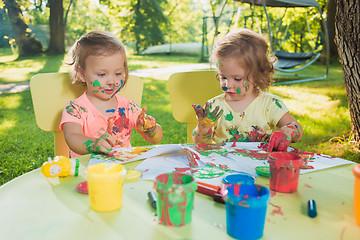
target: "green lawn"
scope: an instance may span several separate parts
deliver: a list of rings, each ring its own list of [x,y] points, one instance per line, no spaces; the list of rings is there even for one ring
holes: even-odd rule
[[[352,146],[351,141],[348,137],[351,128],[345,88],[340,63],[331,65],[329,78],[326,80],[288,85],[271,87],[270,92],[276,94],[285,101],[294,117],[298,119],[304,129],[304,136],[300,142],[291,145],[302,150],[327,154],[355,161],[360,158],[360,153]],[[26,91],[19,93],[0,94],[0,185],[22,174],[39,167],[49,157],[53,157],[53,134],[42,131],[36,126],[30,92]],[[148,113],[154,116],[162,126],[164,130],[163,144],[172,143],[184,143],[186,139],[186,125],[176,122],[172,116],[167,86],[167,76],[153,78],[144,78],[144,92],[141,106],[148,106]],[[0,49],[0,84],[12,82],[28,81],[33,75],[39,72],[47,72],[66,71],[66,67],[62,64],[63,56],[56,55],[52,56],[39,56],[29,59],[17,59]],[[199,58],[182,56],[129,56],[130,70],[145,68],[161,67],[178,64],[197,63]],[[134,133],[132,137],[132,146],[148,145],[139,134]],[[308,70],[314,74],[324,70],[322,66],[314,66]]]

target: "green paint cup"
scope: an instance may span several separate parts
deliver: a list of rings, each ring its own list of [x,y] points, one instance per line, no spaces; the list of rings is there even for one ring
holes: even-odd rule
[[[192,214],[194,194],[197,188],[196,180],[190,175],[179,173],[165,173],[157,176],[154,182],[154,187],[157,193],[157,212],[159,224],[167,226],[183,226],[191,222],[192,218]]]

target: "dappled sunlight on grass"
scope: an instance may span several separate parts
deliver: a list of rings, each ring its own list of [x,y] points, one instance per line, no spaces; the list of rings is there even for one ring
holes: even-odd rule
[[[58,72],[60,68],[63,64],[62,62],[64,54],[58,55],[39,55],[29,58],[22,58],[16,59],[9,61],[3,62],[0,66],[0,83],[4,83],[17,82],[27,81],[31,79],[31,77],[37,73],[50,72]]]
[[[2,132],[6,130],[10,130],[8,129],[13,128],[16,126],[16,121],[13,120],[3,119],[0,124],[0,132]]]
[[[0,53],[0,63],[3,63],[13,61],[17,59],[18,55],[1,55]]]
[[[332,115],[335,109],[339,107],[340,102],[339,99],[333,99],[326,95],[318,91],[312,91],[308,89],[304,88],[300,89],[288,87],[273,87],[271,92],[280,97],[284,101],[291,112],[301,116],[307,115],[315,119],[322,117],[329,114]]]
[[[20,106],[22,99],[23,98],[19,95],[9,95],[2,98],[0,98],[0,108],[3,109],[16,109]]]

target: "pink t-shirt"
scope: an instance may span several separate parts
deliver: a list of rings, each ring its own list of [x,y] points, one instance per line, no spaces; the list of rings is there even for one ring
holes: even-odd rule
[[[130,140],[132,129],[136,129],[136,121],[141,109],[138,105],[131,100],[117,95],[115,95],[118,103],[116,109],[110,110],[115,112],[112,117],[105,117],[89,100],[85,92],[80,97],[67,103],[62,114],[62,119],[59,127],[63,131],[63,124],[69,122],[81,125],[84,135],[94,138],[98,138],[106,132],[109,124],[109,120],[113,118],[113,127],[110,134],[115,138],[121,140],[125,146],[123,147],[131,147]],[[71,157],[75,157],[80,155],[70,151]]]

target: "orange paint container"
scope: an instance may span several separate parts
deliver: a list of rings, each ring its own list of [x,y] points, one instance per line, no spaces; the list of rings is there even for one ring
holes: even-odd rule
[[[356,164],[352,169],[355,176],[354,191],[354,213],[356,221],[356,222],[360,227],[360,164]]]

